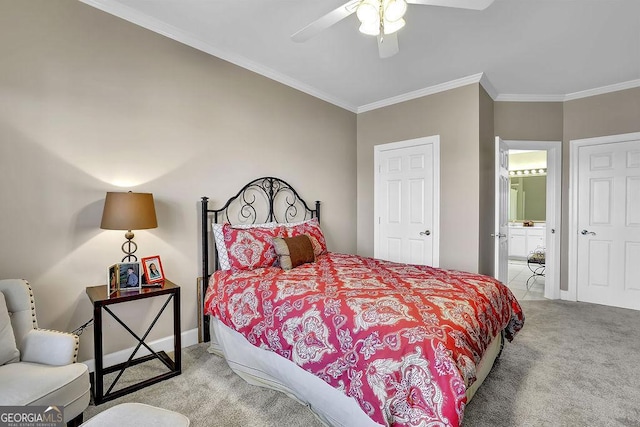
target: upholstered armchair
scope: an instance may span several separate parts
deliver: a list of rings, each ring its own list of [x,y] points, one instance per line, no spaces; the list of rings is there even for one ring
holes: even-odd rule
[[[64,407],[64,419],[70,426],[82,423],[82,414],[89,404],[90,394],[90,384],[87,366],[76,362],[79,341],[77,335],[38,328],[33,293],[29,283],[24,280],[10,279],[0,281],[0,406],[53,406]]]

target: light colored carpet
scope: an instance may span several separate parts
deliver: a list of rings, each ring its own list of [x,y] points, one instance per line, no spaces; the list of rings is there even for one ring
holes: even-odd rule
[[[203,343],[183,349],[182,354],[182,374],[106,403],[96,406],[92,403],[83,414],[85,420],[99,412],[117,404],[125,402],[138,402],[156,406],[182,413],[190,419],[192,427],[210,426],[239,427],[259,426],[280,427],[285,425],[314,427],[322,425],[307,407],[279,392],[250,385],[230,370],[224,359],[206,352],[208,345]],[[135,366],[126,371],[124,376],[119,380],[117,388],[137,382],[141,378],[148,378],[166,371],[166,367],[159,362],[154,361]],[[294,423],[283,424],[290,417]]]
[[[554,301],[521,301],[526,318],[524,327],[511,343],[506,344],[502,355],[466,410],[465,426],[626,426],[640,427],[640,312],[591,304]]]
[[[526,317],[525,326],[513,342],[506,344],[502,355],[466,410],[464,426],[615,426],[640,427],[640,312],[588,304],[553,301],[522,301]],[[313,427],[322,425],[306,407],[281,393],[247,384],[230,370],[223,359],[206,353],[206,345],[200,344],[183,350],[183,374],[97,407],[92,404],[85,412],[85,420],[109,407],[122,402],[141,402],[173,410],[187,415],[194,426],[296,426]],[[135,367],[125,380],[130,381],[137,375],[147,375],[159,366],[150,363]]]

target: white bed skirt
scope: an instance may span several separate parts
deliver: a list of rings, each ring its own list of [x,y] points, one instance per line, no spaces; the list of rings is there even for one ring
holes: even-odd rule
[[[356,401],[290,361],[273,352],[256,347],[247,341],[242,335],[228,327],[211,315],[210,325],[211,341],[209,352],[225,357],[230,368],[248,383],[277,390],[284,393],[310,408],[325,425],[338,427],[369,426],[379,426],[364,413]],[[502,348],[502,336],[499,334],[490,345],[477,368],[477,381],[465,391],[469,402],[491,369]]]

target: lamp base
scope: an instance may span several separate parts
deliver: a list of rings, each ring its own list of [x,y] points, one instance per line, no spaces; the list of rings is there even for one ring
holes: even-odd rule
[[[137,244],[133,241],[134,233],[129,230],[125,235],[126,241],[124,242],[121,248],[126,255],[123,257],[122,262],[137,262],[137,256],[133,254],[137,251]]]

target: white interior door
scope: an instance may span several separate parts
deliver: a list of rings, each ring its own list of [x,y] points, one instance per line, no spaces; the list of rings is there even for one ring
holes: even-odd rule
[[[509,211],[510,184],[509,175],[509,148],[507,144],[498,137],[495,138],[495,165],[496,169],[495,180],[495,222],[494,233],[495,243],[494,248],[495,252],[494,259],[495,264],[494,269],[494,277],[506,285],[508,282],[508,259],[509,249],[508,245],[509,241],[508,231]]]
[[[637,140],[581,146],[578,148],[577,205],[577,227],[573,229],[577,234],[576,272],[577,282],[577,299],[582,301],[640,310],[640,134]]]
[[[397,262],[435,266],[439,266],[439,135],[377,146],[374,153],[375,161],[375,196],[374,257]]]

